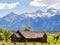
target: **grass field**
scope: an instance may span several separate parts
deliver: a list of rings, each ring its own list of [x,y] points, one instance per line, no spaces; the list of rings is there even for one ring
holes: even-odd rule
[[[60,45],[60,43],[55,44],[51,43],[52,44],[44,43],[42,44],[38,42],[32,43],[34,42],[27,42],[26,45]],[[15,45],[15,44],[11,42],[0,42],[0,45],[2,45],[4,43],[4,45]],[[24,41],[23,43],[17,42],[16,45],[21,45],[25,45]]]

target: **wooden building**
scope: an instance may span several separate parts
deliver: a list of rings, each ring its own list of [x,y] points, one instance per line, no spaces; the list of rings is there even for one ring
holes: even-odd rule
[[[11,36],[11,41],[16,42],[47,42],[47,37],[46,33],[39,32],[27,31],[18,31]]]
[[[59,39],[60,35],[56,35],[55,39],[56,37],[56,41]]]

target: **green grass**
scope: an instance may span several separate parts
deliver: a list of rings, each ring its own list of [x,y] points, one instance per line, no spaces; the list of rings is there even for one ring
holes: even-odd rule
[[[38,45],[60,45],[60,43],[52,44],[54,43],[47,44],[49,43],[44,43],[42,44],[38,42],[32,43],[34,42],[27,42],[26,45],[35,45],[33,44]],[[13,45],[15,44],[11,42],[0,42],[0,45],[2,45],[4,43],[4,45]],[[17,42],[16,45],[25,45],[25,43],[24,42],[20,43],[22,42]]]

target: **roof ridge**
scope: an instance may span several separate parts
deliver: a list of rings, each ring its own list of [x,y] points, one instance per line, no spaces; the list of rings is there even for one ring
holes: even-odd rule
[[[40,32],[34,31],[30,31],[18,30],[19,31],[30,32],[39,33],[43,33],[45,32]]]

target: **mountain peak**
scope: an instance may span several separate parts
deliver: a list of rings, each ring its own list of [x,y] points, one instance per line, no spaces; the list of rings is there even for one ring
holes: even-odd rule
[[[32,29],[36,31],[38,30],[39,31],[53,31],[57,30],[55,31],[60,30],[60,15],[53,15],[57,13],[55,12],[59,11],[55,9],[48,9],[48,11],[46,12],[41,13],[42,11],[41,10],[37,10],[37,11],[29,13],[25,13],[18,15],[12,12],[0,19],[0,27],[13,30],[23,29],[24,26],[31,26]],[[47,19],[47,17],[48,17],[48,18]],[[33,18],[33,19],[32,20],[32,18]]]
[[[46,11],[52,14],[56,14],[54,15],[59,14],[59,11],[57,9],[51,8]]]
[[[42,13],[44,11],[38,10],[35,12]]]
[[[12,14],[14,14],[14,12],[9,12]]]
[[[31,13],[40,14],[44,12],[40,10],[39,10],[36,11]]]
[[[10,22],[12,20],[18,16],[18,15],[12,12],[3,17],[3,19]]]
[[[13,12],[8,13],[10,14],[17,15]]]

